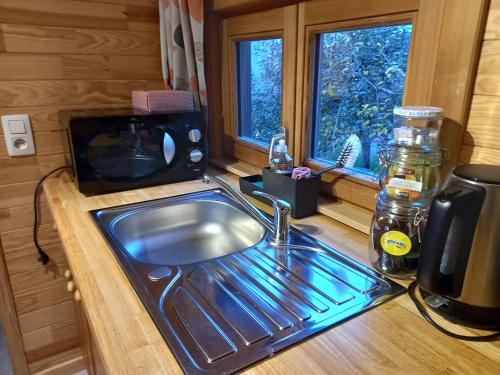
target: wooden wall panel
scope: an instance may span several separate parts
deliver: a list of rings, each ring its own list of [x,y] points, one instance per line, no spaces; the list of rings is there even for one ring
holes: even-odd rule
[[[19,274],[10,275],[11,284],[13,295],[16,296],[22,293],[47,288],[58,285],[63,285],[66,283],[63,275],[64,269],[68,268],[66,264],[59,265],[51,263],[46,268],[24,272]]]
[[[30,107],[0,108],[0,114],[12,114],[25,113],[29,115],[33,132],[56,130],[64,130],[64,124],[59,121],[59,111],[64,110],[72,110],[74,109],[83,110],[96,108],[96,105],[69,105],[65,106],[60,104],[54,106]],[[115,104],[101,103],[97,106],[101,109],[107,109],[126,108],[130,106],[130,102],[128,101],[125,103],[119,103]]]
[[[496,39],[500,39],[500,1],[496,0],[492,0],[491,3],[486,25],[484,38],[485,40]]]
[[[40,310],[67,301],[72,300],[72,295],[68,292],[64,286],[57,285],[57,286],[33,291],[25,292],[14,297],[17,313],[21,315],[27,313]]]
[[[52,135],[46,138],[50,139],[54,142],[53,146],[43,138],[44,147],[41,149],[45,148],[49,151],[55,150],[54,155],[49,155],[30,157],[31,156],[16,159],[0,158],[0,181],[6,184],[37,180],[39,179],[52,170],[64,164],[64,157],[61,153],[62,147],[59,132],[55,132],[57,138]],[[40,155],[40,149],[39,145],[43,142],[41,137],[37,146]],[[35,136],[39,137],[47,134],[35,133]]]
[[[477,68],[477,61],[482,40],[482,36],[488,1],[468,0],[458,2],[447,0],[444,6],[444,14],[437,57],[437,68],[434,75],[432,92],[430,104],[444,108],[446,112],[441,131],[440,143],[449,150],[449,158],[443,162],[442,171],[447,172],[459,162],[460,158],[459,151],[466,126],[472,96],[474,79]],[[463,68],[451,70],[449,66],[458,66]],[[458,30],[457,25],[462,25]]]
[[[32,204],[27,205],[11,207],[0,209],[0,227],[3,232],[8,232],[32,226],[34,211]],[[53,219],[46,201],[40,204],[40,224],[49,224],[53,223]]]
[[[479,163],[500,165],[500,58],[500,0],[492,0],[485,28],[484,40],[482,46],[473,98],[460,156],[460,163]]]
[[[79,343],[71,302],[71,295],[67,292],[62,274],[66,266],[66,260],[57,233],[52,226],[53,220],[42,193],[41,198],[39,241],[52,259],[46,268],[37,262],[37,252],[32,239],[33,209],[32,205],[34,189],[38,180],[48,172],[64,164],[63,147],[65,140],[64,127],[59,120],[60,110],[130,107],[131,90],[163,89],[161,69],[158,0],[0,0],[0,115],[17,114],[28,114],[31,122],[37,155],[11,158],[7,154],[3,134],[0,128],[0,243],[3,248],[0,255],[5,261],[8,276],[4,282],[21,324],[20,332],[12,331],[17,338],[18,351],[25,352],[29,367],[33,371],[64,373],[66,366],[61,362],[70,361],[72,370],[82,365],[81,355],[74,352]],[[19,355],[22,363],[27,360]],[[28,373],[24,362],[24,372]]]
[[[29,365],[30,372],[33,374],[42,375],[65,375],[78,373],[80,369],[85,367],[84,359],[81,351],[79,347],[71,349],[63,353],[46,358],[42,358],[41,360],[32,362]]]
[[[500,75],[498,74],[500,65],[500,38],[495,40],[486,40],[483,42],[477,75],[475,93],[479,95],[491,95],[500,96]]]
[[[0,80],[64,80],[69,79],[76,80],[89,78],[91,73],[94,80],[162,80],[161,61],[157,56],[129,56],[85,55],[49,54],[5,53],[0,53]]]
[[[461,152],[461,162],[466,163],[481,164],[485,164],[500,165],[500,151],[499,149],[484,147],[477,146],[463,145]]]
[[[99,29],[136,30],[151,30],[157,28],[159,17],[157,7],[137,5],[115,4],[100,2],[89,3],[84,1],[62,0],[18,0],[14,2],[10,0],[0,0],[0,22],[5,23],[32,25],[41,25]]]
[[[51,306],[40,310],[22,315],[19,318],[20,327],[23,333],[27,333],[35,330],[42,329],[47,326],[50,326],[59,322],[74,319],[74,305],[73,301],[67,301],[60,304]]]
[[[464,145],[476,146],[499,149],[498,133],[500,132],[500,96],[490,96],[474,95],[472,103],[467,128],[463,142]],[[500,70],[500,62],[498,66]]]
[[[0,322],[3,327],[3,332],[7,346],[8,352],[10,356],[12,368],[16,375],[27,375],[29,372],[26,359],[18,318],[10,285],[9,275],[6,266],[3,254],[2,246],[0,241],[0,301],[2,308],[0,308]]]
[[[23,340],[25,344],[27,359],[29,363],[43,359],[74,348],[79,346],[79,335],[76,321],[71,319],[36,330],[23,335]]]
[[[19,53],[41,53],[91,55],[104,55],[112,51],[114,55],[151,56],[159,56],[160,50],[159,40],[157,31],[102,30],[78,28],[58,27],[0,23],[0,34],[2,38],[0,45],[0,52]]]
[[[0,87],[0,107],[52,106],[68,106],[84,104],[98,106],[101,104],[130,104],[130,91],[135,90],[162,89],[163,85],[163,81],[136,81],[114,80],[93,80],[93,74],[89,72],[89,80],[49,80],[27,81],[3,81]]]
[[[5,143],[5,139],[3,136],[3,134],[0,134],[0,159],[6,159],[8,158],[7,149]]]
[[[62,131],[52,131],[50,132],[40,132],[33,134],[38,140],[36,145],[37,149],[37,155],[44,155],[48,156],[56,154],[57,155],[61,155],[64,151],[64,145],[66,134],[66,132]],[[46,158],[40,158],[39,157],[40,161],[47,160]],[[59,166],[63,164],[61,160]]]
[[[126,7],[126,13],[128,21],[128,29],[136,31],[144,31],[159,32],[159,13],[158,6],[154,7],[137,6],[131,5]]]
[[[6,254],[6,260],[8,263],[8,270],[10,275],[12,275],[30,271],[44,269],[44,265],[37,261],[38,253],[34,247],[28,250],[18,251],[10,254]],[[65,264],[66,262],[65,254],[60,242],[43,246],[44,250],[50,258],[50,261],[56,264]],[[23,293],[26,290],[22,290]]]
[[[33,196],[37,181],[30,181],[28,182],[19,183],[4,185],[0,185],[0,208],[7,208],[24,205],[28,205],[33,203]]]

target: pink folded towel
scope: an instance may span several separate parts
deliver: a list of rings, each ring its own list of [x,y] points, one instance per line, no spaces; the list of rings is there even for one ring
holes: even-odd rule
[[[299,180],[303,178],[307,178],[311,177],[311,169],[307,167],[296,167],[298,168],[294,168],[292,172],[292,179]]]
[[[193,94],[188,91],[158,90],[152,91],[132,91],[132,103],[134,108],[149,112],[161,112],[190,111],[194,110]]]

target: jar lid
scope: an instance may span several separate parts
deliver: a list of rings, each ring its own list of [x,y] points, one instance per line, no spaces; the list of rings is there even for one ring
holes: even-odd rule
[[[420,200],[412,201],[404,200],[392,197],[384,192],[385,191],[380,191],[377,196],[376,207],[376,211],[383,210],[388,210],[391,214],[401,216],[408,216],[415,217],[418,215],[425,216],[428,211],[430,207],[431,202],[427,200]]]
[[[444,116],[444,110],[438,107],[420,106],[398,106],[393,108],[393,114],[404,117],[413,118],[432,119],[441,120]]]

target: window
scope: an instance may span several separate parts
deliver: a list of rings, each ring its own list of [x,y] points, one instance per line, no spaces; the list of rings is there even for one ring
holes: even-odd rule
[[[278,132],[281,125],[282,59],[282,38],[276,38],[244,41],[237,42],[237,76],[238,118],[238,136],[259,143],[267,145],[274,134]]]
[[[386,142],[392,135],[392,111],[395,106],[400,106],[402,102],[412,28],[411,24],[370,27],[316,34],[314,98],[313,109],[313,129],[311,135],[311,158],[322,161],[330,162],[335,161],[346,139],[352,134],[356,134],[360,139],[362,147],[354,169],[360,172],[375,173],[379,167],[377,156],[378,145]]]
[[[333,163],[348,136],[355,134],[360,138],[361,152],[353,169],[328,171],[322,175],[321,192],[370,210],[374,208],[378,184],[373,178],[379,167],[377,156],[379,147],[392,138],[392,109],[398,105],[431,105],[445,108],[447,118],[441,131],[441,144],[451,152],[442,169],[447,172],[460,157],[460,147],[474,81],[481,31],[488,1],[484,0],[461,2],[442,0],[363,0],[363,7],[356,1],[324,0],[310,0],[293,5],[225,18],[221,22],[221,44],[210,61],[216,62],[221,55],[221,84],[220,91],[213,85],[210,139],[213,158],[226,164],[239,161],[261,168],[269,164],[266,144],[281,123],[287,130],[289,151],[296,165],[306,166],[316,171]],[[216,79],[218,70],[215,63],[209,65]]]

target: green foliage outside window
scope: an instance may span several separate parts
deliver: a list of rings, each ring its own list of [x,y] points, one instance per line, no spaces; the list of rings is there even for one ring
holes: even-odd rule
[[[281,98],[282,76],[282,38],[275,38],[240,42],[240,51],[244,48],[249,49],[246,54],[240,53],[240,56],[247,56],[239,61],[240,81],[246,79],[250,81],[245,84],[248,90],[239,93],[240,106],[249,104],[250,109],[244,117],[244,121],[240,125],[240,135],[244,136],[260,143],[268,144],[272,136],[278,132],[281,126]]]
[[[372,172],[377,170],[378,166],[376,155],[378,146],[392,137],[392,111],[395,106],[401,105],[403,93],[412,25],[391,26],[359,29],[325,33],[318,36],[318,74],[315,94],[316,108],[314,121],[315,131],[312,148],[314,158],[327,161],[334,161],[347,138],[352,134],[359,135],[363,148],[355,166],[363,171]]]
[[[392,111],[394,107],[401,105],[404,88],[412,26],[404,24],[324,33],[317,36],[317,65],[314,92],[313,119],[313,131],[311,153],[312,158],[329,162],[335,161],[346,139],[352,134],[358,135],[362,144],[362,151],[354,167],[360,171],[372,173],[378,170],[377,153],[378,146],[388,141],[392,136]],[[245,59],[239,59],[240,76],[247,68],[246,92],[239,92],[240,107],[246,105],[250,110],[246,112],[245,121],[240,122],[240,135],[267,145],[273,135],[280,130],[281,118],[282,40],[277,38],[240,42],[240,47],[248,48]]]

